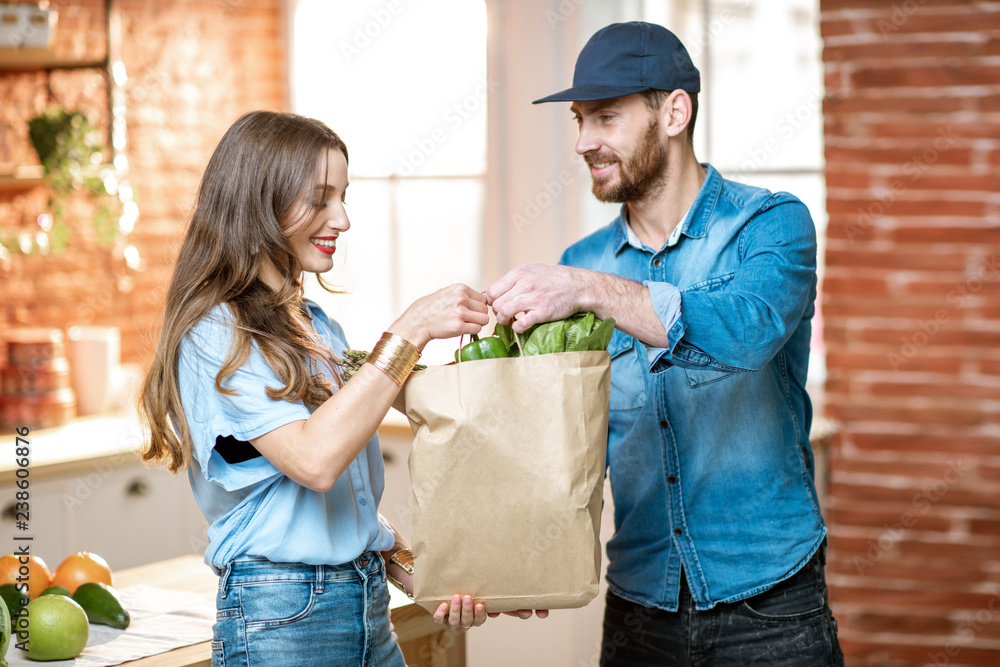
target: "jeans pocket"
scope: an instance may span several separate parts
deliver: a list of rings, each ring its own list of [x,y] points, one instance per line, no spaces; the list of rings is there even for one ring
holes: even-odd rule
[[[211,660],[212,667],[224,667],[225,663],[224,649],[224,645],[222,641],[211,641],[211,651],[212,655]]]
[[[780,582],[769,590],[742,601],[742,608],[756,619],[775,621],[796,621],[824,614],[827,610],[826,590],[821,575],[812,567],[808,566],[785,582]]]
[[[275,627],[289,624],[308,616],[315,602],[313,582],[307,581],[286,582],[276,582],[247,583],[239,586],[241,614],[247,629]]]

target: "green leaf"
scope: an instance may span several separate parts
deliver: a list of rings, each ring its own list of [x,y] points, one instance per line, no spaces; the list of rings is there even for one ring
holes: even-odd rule
[[[533,329],[527,341],[523,345],[523,352],[525,356],[561,352],[566,351],[566,320],[558,320],[538,325]]]
[[[516,345],[514,342],[514,333],[511,325],[504,325],[496,323],[493,335],[501,339],[509,350],[513,344],[516,349]]]
[[[567,321],[565,347],[567,351],[573,350],[580,340],[591,333],[595,323],[595,315],[591,312],[574,314]]]
[[[568,351],[583,351],[606,350],[610,342],[614,332],[615,322],[614,318],[608,317],[598,323],[588,335],[582,338],[572,347],[568,347]]]

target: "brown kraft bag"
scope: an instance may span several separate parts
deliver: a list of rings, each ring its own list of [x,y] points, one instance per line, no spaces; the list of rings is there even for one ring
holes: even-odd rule
[[[412,539],[415,558],[415,601],[430,612],[455,593],[469,594],[489,612],[583,607],[598,594],[601,560],[600,525],[606,457],[611,358],[605,350],[470,361],[413,372],[404,387],[405,411],[415,436],[408,460],[412,486]]]

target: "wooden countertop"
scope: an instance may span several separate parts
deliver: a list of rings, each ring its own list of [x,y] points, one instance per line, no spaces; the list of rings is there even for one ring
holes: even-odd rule
[[[199,556],[190,555],[115,572],[115,585],[119,588],[142,584],[162,588],[199,593],[214,593],[217,589],[218,579]],[[408,645],[424,639],[453,633],[434,623],[430,614],[409,600],[399,591],[390,585],[391,599],[390,603],[391,619],[399,641],[405,652]],[[129,667],[211,667],[210,640],[200,643],[123,664]],[[453,641],[448,642],[453,658],[435,664],[464,665],[464,634],[454,633]],[[407,656],[408,664],[413,665],[421,664]]]

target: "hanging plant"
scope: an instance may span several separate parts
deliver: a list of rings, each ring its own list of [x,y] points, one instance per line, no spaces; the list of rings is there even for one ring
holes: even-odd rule
[[[74,192],[83,192],[92,198],[98,206],[92,218],[98,245],[105,247],[114,244],[118,234],[118,221],[122,214],[122,202],[108,190],[114,191],[117,183],[113,168],[104,165],[105,149],[101,130],[95,127],[83,113],[56,107],[49,109],[28,121],[29,137],[42,165],[45,181],[49,189],[48,214],[39,216],[39,223],[47,245],[56,253],[63,253],[68,243],[70,229],[65,220],[65,203]],[[16,248],[24,252],[23,241]],[[40,249],[44,249],[44,244],[35,243]],[[115,184],[108,188],[109,181]]]

